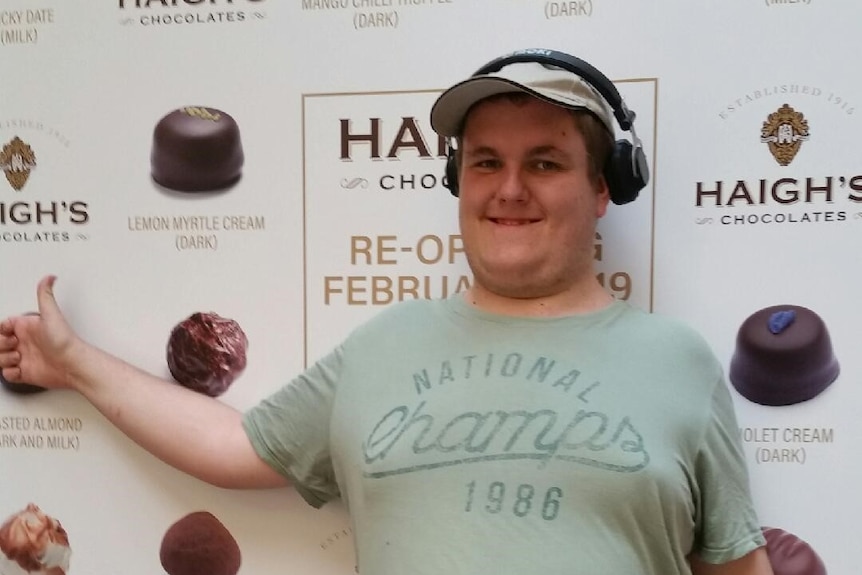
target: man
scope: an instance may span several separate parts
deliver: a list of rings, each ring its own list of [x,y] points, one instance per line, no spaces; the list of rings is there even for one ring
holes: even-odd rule
[[[512,573],[772,575],[752,503],[732,405],[717,362],[698,335],[672,321],[642,312],[608,295],[596,280],[592,250],[597,220],[605,214],[611,194],[607,167],[613,146],[612,110],[593,85],[570,70],[527,59],[471,78],[444,92],[432,111],[432,124],[441,134],[457,138],[456,171],[460,228],[475,284],[466,292],[441,301],[412,301],[388,308],[288,385],[244,415],[221,403],[154,377],[80,340],[66,323],[53,297],[53,278],[43,279],[37,290],[40,316],[11,318],[0,324],[0,366],[6,379],[77,390],[132,439],[168,463],[217,486],[246,488],[293,485],[312,506],[343,497],[351,515],[360,571],[374,575]]]

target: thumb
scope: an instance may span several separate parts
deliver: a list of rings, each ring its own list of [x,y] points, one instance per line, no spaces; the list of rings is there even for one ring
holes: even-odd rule
[[[61,315],[59,307],[55,299],[53,291],[53,287],[56,280],[56,276],[50,275],[43,278],[39,283],[37,287],[37,300],[39,312],[41,316],[46,318],[51,317],[55,317]]]

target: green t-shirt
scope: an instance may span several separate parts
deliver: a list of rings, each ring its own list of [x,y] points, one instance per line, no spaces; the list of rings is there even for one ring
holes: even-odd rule
[[[483,574],[673,575],[691,572],[685,557],[694,550],[707,562],[721,563],[740,557],[765,543],[752,504],[732,403],[717,360],[700,337],[678,323],[617,302],[598,312],[561,318],[515,318],[481,312],[457,296],[444,300],[407,302],[389,308],[353,332],[338,348],[244,416],[247,433],[262,458],[290,479],[306,500],[316,507],[340,495],[351,515],[360,572],[372,575]]]

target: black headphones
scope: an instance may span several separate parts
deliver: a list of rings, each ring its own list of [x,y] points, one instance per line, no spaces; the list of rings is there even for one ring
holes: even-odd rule
[[[617,140],[603,172],[609,188],[611,202],[615,204],[624,204],[633,201],[649,181],[649,171],[642,145],[634,130],[634,121],[636,114],[628,108],[613,83],[597,69],[583,60],[562,52],[545,49],[526,49],[496,58],[479,69],[471,77],[494,73],[511,64],[527,62],[538,63],[556,67],[572,73],[584,80],[600,94],[612,108],[615,117],[622,130],[631,131],[633,143],[626,140]],[[455,150],[450,141],[446,166],[444,185],[454,196],[458,197],[458,172],[455,157]]]

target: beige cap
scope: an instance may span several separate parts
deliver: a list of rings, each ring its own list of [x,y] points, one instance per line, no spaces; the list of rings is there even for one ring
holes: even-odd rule
[[[585,109],[596,115],[608,129],[614,135],[613,113],[610,106],[595,88],[572,72],[557,67],[535,62],[518,62],[507,65],[497,72],[472,77],[449,88],[435,102],[431,111],[431,126],[439,134],[448,138],[459,135],[466,115],[470,108],[482,99],[498,94],[512,92],[523,92],[557,105],[571,109]]]

